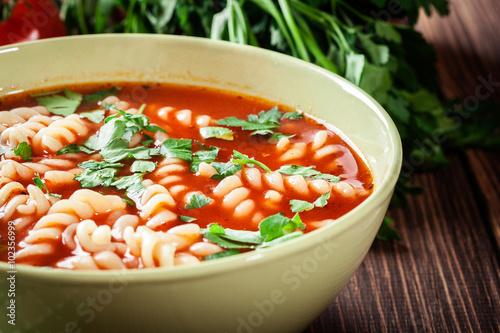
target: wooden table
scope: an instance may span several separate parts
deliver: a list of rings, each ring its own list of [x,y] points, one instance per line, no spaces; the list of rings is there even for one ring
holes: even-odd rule
[[[445,170],[413,175],[411,183],[425,187],[425,194],[411,197],[407,209],[391,208],[389,213],[402,238],[399,242],[385,242],[376,240],[358,271],[339,296],[329,307],[305,332],[500,332],[500,154],[470,149],[465,152],[449,154],[450,164]],[[436,49],[439,60],[438,65],[440,83],[445,98],[457,97],[464,102],[468,96],[477,96],[477,87],[483,84],[479,77],[498,83],[487,99],[500,100],[500,35],[499,31],[500,2],[496,0],[452,0],[450,17],[441,18],[434,14],[431,18],[422,17],[417,26]]]

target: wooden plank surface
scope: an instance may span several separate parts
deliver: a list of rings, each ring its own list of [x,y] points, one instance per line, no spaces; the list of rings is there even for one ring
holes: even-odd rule
[[[411,183],[425,187],[425,194],[411,198],[406,209],[390,208],[389,215],[393,218],[402,238],[398,243],[375,241],[364,262],[340,295],[306,332],[500,332],[500,154],[474,150],[450,155],[450,167],[439,171],[414,175]],[[478,86],[484,85],[480,78],[494,82],[491,93],[484,99],[500,101],[500,36],[497,22],[500,15],[500,0],[481,0],[473,1],[451,0],[451,15],[443,19],[434,14],[431,18],[423,17],[417,27],[435,47],[437,54],[440,85],[446,98],[457,98],[463,102],[470,96],[477,96]]]

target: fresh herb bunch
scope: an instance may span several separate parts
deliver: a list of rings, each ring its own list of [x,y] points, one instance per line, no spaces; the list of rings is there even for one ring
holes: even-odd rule
[[[276,0],[232,0],[222,1],[176,0],[59,0],[61,14],[70,33],[144,33],[177,34],[206,37],[266,48],[294,56],[316,64],[342,76],[362,88],[377,100],[388,112],[396,124],[403,142],[405,163],[392,202],[406,204],[406,194],[418,193],[422,189],[405,185],[414,171],[442,166],[448,162],[443,152],[444,141],[438,138],[447,137],[446,145],[455,146],[481,142],[483,138],[490,136],[489,145],[500,146],[496,139],[491,140],[491,134],[499,128],[490,128],[475,135],[460,133],[467,128],[456,124],[440,99],[435,66],[436,56],[432,47],[413,27],[422,8],[429,16],[432,10],[442,15],[448,14],[448,0]],[[383,238],[398,238],[388,226],[390,222],[387,218],[382,228],[388,230]]]

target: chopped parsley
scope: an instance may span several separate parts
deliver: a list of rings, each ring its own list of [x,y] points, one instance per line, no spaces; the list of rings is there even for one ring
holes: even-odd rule
[[[188,223],[196,221],[198,219],[189,216],[181,215],[177,217],[183,222]]]
[[[36,177],[33,178],[33,181],[35,185],[43,191],[44,189],[46,192],[46,194],[53,197],[60,198],[63,196],[59,194],[50,193],[48,189],[41,179],[38,173],[36,173]]]
[[[217,138],[225,140],[232,141],[234,138],[232,130],[229,129],[225,127],[212,127],[208,126],[206,127],[201,127],[200,130],[200,134],[203,138],[207,139],[208,138]]]
[[[104,119],[105,111],[103,110],[95,110],[93,111],[82,112],[79,114],[81,118],[82,117],[86,118],[92,122],[97,123],[99,123],[103,121]]]
[[[201,194],[196,193],[190,197],[189,204],[185,204],[185,209],[194,209],[203,207],[207,205],[212,202],[212,199]]]
[[[137,172],[143,173],[144,172],[152,172],[156,167],[156,163],[149,161],[137,160],[132,163],[132,164],[130,168],[130,171],[134,173]]]
[[[210,224],[208,229],[200,229],[203,237],[220,246],[229,249],[241,249],[250,248],[255,249],[267,247],[287,240],[293,238],[303,235],[301,230],[305,230],[305,227],[297,213],[292,219],[285,217],[283,213],[279,213],[263,219],[260,223],[258,231],[236,230],[228,228],[224,228],[218,224],[214,223]]]
[[[21,157],[24,161],[28,162],[32,160],[32,148],[30,144],[26,142],[20,142],[17,147],[13,149],[15,155]]]
[[[82,146],[75,144],[71,144],[61,148],[58,152],[57,150],[56,155],[59,155],[69,153],[75,153],[84,152],[88,154],[91,154],[95,152],[95,151],[84,146]]]
[[[245,165],[251,165],[249,166],[255,165],[259,166],[265,170],[265,171],[269,172],[273,171],[271,169],[261,162],[257,161],[253,158],[250,158],[246,155],[239,152],[235,150],[233,150],[233,156],[231,160],[232,163],[235,163]]]
[[[192,139],[177,139],[169,138],[164,141],[160,149],[160,154],[166,158],[170,158],[170,157],[182,159],[191,162],[193,157],[192,156]]]
[[[321,196],[312,203],[306,201],[293,199],[291,201],[290,199],[291,211],[297,213],[304,211],[307,211],[312,209],[315,207],[324,207],[329,202],[327,201],[330,197],[330,192],[327,192]]]
[[[240,254],[240,253],[238,250],[234,249],[230,249],[225,251],[224,251],[209,255],[201,258],[204,261],[216,259],[230,256]]]
[[[219,174],[212,175],[211,178],[217,180],[221,180],[229,176],[233,175],[242,169],[242,166],[239,164],[235,164],[230,161],[225,163],[219,162],[215,162],[211,163],[211,164],[218,173]]]
[[[80,182],[81,188],[91,188],[99,186],[110,186],[113,182],[117,172],[119,168],[124,166],[124,164],[120,163],[98,162],[93,160],[90,160],[79,164],[78,166],[83,169],[82,173],[80,175],[76,175],[74,179]]]
[[[281,167],[277,170],[279,173],[291,175],[300,175],[304,177],[308,177],[316,179],[322,179],[327,180],[333,183],[340,182],[340,177],[329,174],[325,174],[318,171],[312,167],[305,167],[297,165],[286,165]]]
[[[38,97],[35,98],[38,103],[43,106],[49,111],[54,114],[64,116],[68,116],[74,113],[82,101],[83,95],[79,93],[66,89],[62,90],[63,96],[60,91],[56,91],[48,94],[44,94],[44,96]]]
[[[249,130],[253,131],[250,135],[261,135],[272,134],[274,129],[278,128],[280,125],[279,121],[284,114],[279,111],[277,107],[273,107],[273,108],[267,111],[260,111],[258,115],[252,114],[247,116],[247,120],[240,119],[236,117],[230,117],[216,121],[216,124],[228,126],[233,127],[240,127],[244,130]]]
[[[288,119],[295,120],[302,118],[303,118],[303,114],[298,112],[288,112],[283,115],[283,116]]]
[[[142,173],[134,173],[133,175],[120,177],[112,183],[110,185],[115,187],[121,190],[126,190],[127,195],[132,198],[137,198],[141,196],[146,189],[142,182],[144,174]]]
[[[203,162],[207,163],[211,163],[214,162],[218,154],[220,149],[218,147],[212,146],[207,150],[202,150],[196,151],[193,155],[190,167],[190,171],[193,172],[197,172],[199,168],[199,165]]]
[[[88,94],[84,96],[85,101],[91,103],[100,101],[106,97],[113,95],[114,95],[122,88],[118,87],[112,87],[112,88],[108,90],[102,89],[94,93]]]

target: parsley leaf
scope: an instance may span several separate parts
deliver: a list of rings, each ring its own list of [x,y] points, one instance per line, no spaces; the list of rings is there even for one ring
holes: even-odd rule
[[[259,166],[265,170],[265,171],[269,172],[273,171],[271,169],[261,162],[257,161],[253,158],[250,158],[246,155],[239,152],[235,150],[233,150],[233,156],[231,160],[232,163],[235,163],[244,165],[248,164],[251,165],[255,165]]]
[[[326,193],[322,195],[312,203],[317,207],[321,207],[319,208],[326,206],[331,195],[331,192],[326,192]]]
[[[78,166],[83,169],[84,169],[80,175],[76,175],[74,179],[80,182],[81,188],[91,188],[99,186],[110,186],[114,180],[114,178],[117,172],[117,168],[125,166],[123,164],[119,163],[99,162],[91,160],[79,164]]]
[[[196,151],[193,155],[191,163],[190,170],[192,172],[197,172],[199,168],[199,165],[203,162],[208,163],[212,163],[216,158],[220,149],[217,147],[211,146],[209,150],[202,150]]]
[[[184,222],[189,223],[197,220],[198,219],[188,216],[180,215],[178,216],[179,220],[180,220]]]
[[[53,94],[36,98],[36,101],[41,105],[47,108],[47,110],[54,114],[64,116],[68,116],[74,113],[82,101],[83,96],[79,93],[64,89],[64,96],[60,95],[59,96],[59,92],[54,92]]]
[[[285,217],[283,213],[279,213],[268,217],[262,220],[259,225],[260,235],[263,237],[265,242],[268,242],[296,231],[298,227],[303,230],[304,226],[298,215],[298,214],[292,219]]]
[[[274,143],[274,142],[278,142],[281,138],[291,138],[296,136],[295,134],[291,135],[286,135],[282,133],[276,132],[274,133],[273,133],[269,139],[269,142]]]
[[[242,169],[242,166],[239,164],[235,164],[231,162],[222,163],[220,162],[213,162],[211,164],[218,173],[218,174],[210,176],[212,177],[210,178],[217,180],[221,180],[229,176],[233,175]]]
[[[191,162],[192,160],[192,140],[188,139],[177,139],[169,138],[164,141],[160,149],[160,154],[167,158],[171,157],[178,158]]]
[[[210,224],[208,229],[201,229],[200,231],[203,236],[210,241],[219,245],[226,248],[231,249],[252,248],[263,243],[264,239],[260,235],[258,231],[238,230],[224,228],[216,223]]]
[[[82,112],[79,114],[81,118],[82,117],[86,118],[95,123],[99,123],[103,121],[105,113],[105,111],[103,110],[95,110],[93,111]]]
[[[122,88],[118,87],[112,87],[112,88],[108,90],[102,89],[96,92],[89,94],[85,95],[84,100],[85,98],[85,101],[90,103],[94,102],[98,102],[105,98],[109,96],[114,95]]]
[[[204,261],[216,259],[230,256],[240,254],[240,253],[238,250],[234,249],[230,249],[228,250],[212,254],[201,258]]]
[[[233,133],[230,129],[223,127],[214,127],[208,126],[206,127],[201,127],[199,131],[201,136],[206,139],[209,138],[217,138],[229,141],[230,141],[234,140]]]
[[[58,152],[57,150],[56,155],[59,155],[69,153],[76,153],[83,152],[89,154],[91,154],[95,152],[95,151],[84,146],[82,146],[75,144],[71,144],[61,148]]]
[[[303,114],[298,112],[288,112],[283,115],[283,116],[288,119],[295,120],[303,118]]]
[[[212,199],[201,194],[196,193],[190,197],[189,204],[185,204],[185,209],[194,209],[203,207],[207,205],[212,202]]]
[[[149,161],[137,160],[132,163],[132,164],[130,168],[130,171],[134,173],[137,172],[142,172],[140,173],[148,172],[152,172],[156,167],[156,163]]]
[[[41,179],[38,173],[35,173],[36,177],[33,178],[33,181],[35,185],[43,191],[44,190],[45,190],[47,195],[58,198],[61,198],[62,196],[63,195],[50,193],[48,189]]]
[[[20,142],[17,147],[13,149],[15,155],[21,157],[23,160],[28,162],[32,160],[32,147],[26,142]]]
[[[327,201],[330,197],[331,192],[328,192],[322,195],[312,203],[306,202],[308,201],[298,200],[294,199],[290,200],[291,210],[293,212],[298,213],[303,211],[307,211],[312,209],[315,207],[323,207],[328,203]]]
[[[121,190],[126,190],[128,196],[132,198],[139,198],[146,189],[142,182],[144,174],[140,173],[135,173],[135,174],[128,176],[121,177],[109,185],[116,187]]]
[[[264,135],[273,133],[272,129],[278,128],[280,125],[279,121],[283,114],[279,111],[277,107],[273,107],[273,108],[267,111],[261,111],[258,115],[252,114],[247,116],[247,120],[243,120],[236,117],[230,117],[216,121],[215,123],[219,125],[224,125],[234,127],[240,127],[244,130],[250,130],[254,131],[251,135]]]
[[[316,179],[324,179],[329,181],[335,183],[340,181],[340,177],[328,174],[321,173],[312,167],[305,167],[297,165],[286,165],[281,167],[277,171],[283,174],[294,175],[300,175],[304,177],[310,177]]]
[[[294,199],[290,200],[291,210],[291,211],[296,213],[299,212],[308,211],[313,209],[314,208],[314,204],[303,200],[299,200]]]
[[[111,162],[117,162],[127,158],[142,159],[151,159],[151,157],[159,154],[160,150],[159,148],[151,148],[140,146],[132,148],[128,148],[129,143],[120,139],[115,139],[102,149],[100,153],[104,160]]]
[[[297,229],[305,230],[305,228],[297,213],[292,219],[284,217],[283,213],[279,213],[263,219],[259,225],[259,231],[237,230],[225,228],[215,223],[210,224],[208,228],[200,231],[204,238],[225,248],[230,249],[238,249],[253,248],[257,249],[271,246],[302,235],[304,234]]]

